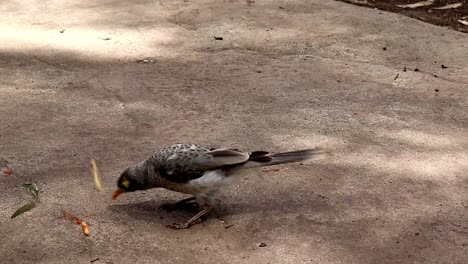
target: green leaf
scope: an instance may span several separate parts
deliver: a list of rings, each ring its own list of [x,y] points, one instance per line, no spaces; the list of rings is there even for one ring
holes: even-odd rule
[[[11,219],[12,219],[23,213],[28,211],[34,208],[36,203],[36,200],[34,200],[29,203],[23,206],[16,211],[14,213],[11,217]]]
[[[36,184],[35,183],[32,183],[28,184],[23,184],[22,186],[26,188],[30,191],[32,196],[33,196],[34,199],[38,198],[39,190]]]
[[[38,199],[39,191],[39,190],[36,184],[35,183],[31,183],[29,184],[23,184],[22,186],[29,190],[32,196],[33,200],[29,203],[23,206],[16,211],[14,213],[11,217],[11,219],[12,219],[23,213],[28,211],[34,208]]]

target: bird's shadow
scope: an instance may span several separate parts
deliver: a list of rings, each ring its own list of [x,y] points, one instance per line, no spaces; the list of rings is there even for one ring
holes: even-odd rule
[[[271,184],[264,186],[265,191],[259,191],[254,188],[242,188],[238,190],[234,189],[224,194],[216,201],[215,206],[216,210],[208,215],[206,219],[216,217],[220,219],[224,219],[228,217],[242,217],[248,215],[274,215],[278,213],[284,214],[301,212],[318,213],[334,211],[335,207],[333,204],[333,191],[337,189],[338,184],[343,176],[343,174],[335,173],[330,172],[331,176],[327,177],[327,182],[323,183],[320,176],[312,177],[306,183],[301,185],[302,182],[281,183],[280,187]],[[151,195],[155,200],[149,198],[145,193],[135,199],[146,197],[146,201],[130,200],[116,204],[109,205],[109,209],[116,218],[127,217],[142,221],[165,224],[176,222],[184,222],[198,212],[197,208],[192,208],[168,211],[159,207],[166,203],[174,203],[183,197],[171,195],[165,198]],[[304,165],[297,168],[301,173],[308,173],[308,170]],[[328,168],[323,166],[315,165],[315,169],[322,168],[327,173]],[[251,182],[245,181],[243,186],[246,186]]]
[[[207,216],[206,219],[215,218],[223,219],[229,216],[238,216],[261,212],[294,212],[306,208],[317,212],[322,211],[330,210],[332,206],[328,202],[322,195],[310,195],[310,199],[299,201],[291,196],[283,196],[281,200],[278,200],[273,197],[264,197],[259,202],[258,197],[247,196],[243,196],[241,201],[231,196],[215,206],[216,210]],[[147,200],[147,201],[131,203],[109,205],[109,209],[116,214],[122,214],[140,221],[153,222],[159,222],[162,224],[169,224],[165,222],[183,222],[187,220],[199,211],[199,208],[195,206],[189,207],[183,207],[172,210],[161,208],[162,205],[177,201],[169,201]]]
[[[120,214],[124,213],[125,215],[136,219],[141,221],[154,222],[163,222],[164,219],[169,219],[173,221],[177,221],[181,222],[185,221],[192,216],[198,212],[197,207],[183,207],[172,210],[168,210],[160,207],[167,202],[163,202],[154,200],[149,200],[147,201],[132,203],[118,204],[108,205],[109,210],[116,214]]]

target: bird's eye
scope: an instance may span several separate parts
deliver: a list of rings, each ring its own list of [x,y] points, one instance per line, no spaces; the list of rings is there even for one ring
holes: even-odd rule
[[[129,184],[130,186],[130,181],[126,180],[125,179],[122,183],[122,184],[126,190],[127,188],[128,190]]]

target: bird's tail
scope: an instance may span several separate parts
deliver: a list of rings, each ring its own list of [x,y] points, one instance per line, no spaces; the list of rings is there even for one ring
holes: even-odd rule
[[[271,153],[263,151],[255,151],[250,154],[248,161],[244,164],[243,168],[251,168],[267,166],[290,163],[298,162],[315,159],[321,158],[324,154],[323,150],[319,148],[313,148],[315,149],[310,149],[295,151],[275,153]]]

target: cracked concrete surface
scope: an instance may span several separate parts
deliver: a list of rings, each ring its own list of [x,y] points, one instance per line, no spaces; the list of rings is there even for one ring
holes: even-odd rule
[[[402,16],[331,1],[156,1],[84,0],[21,1],[5,0],[0,5],[0,155],[14,171],[13,175],[0,175],[0,257],[2,263],[87,263],[98,258],[94,263],[464,263],[468,257],[467,177],[468,161],[468,35],[424,23]],[[226,195],[220,207],[221,218],[210,217],[201,225],[182,231],[166,230],[165,225],[186,219],[190,212],[165,212],[158,209],[160,204],[185,197],[168,191],[154,190],[124,196],[114,203],[110,197],[116,178],[125,167],[147,157],[154,149],[178,142],[275,151],[321,146],[331,153],[327,159],[311,163],[280,166],[278,171],[263,172],[246,177]],[[41,190],[41,202],[35,209],[10,221],[9,216],[29,198],[20,184],[35,181]],[[90,223],[91,237],[85,237],[78,226],[59,218],[61,208],[75,212]],[[89,164],[92,157],[99,161],[105,192],[94,192]],[[145,58],[152,59],[153,63],[135,62]]]

